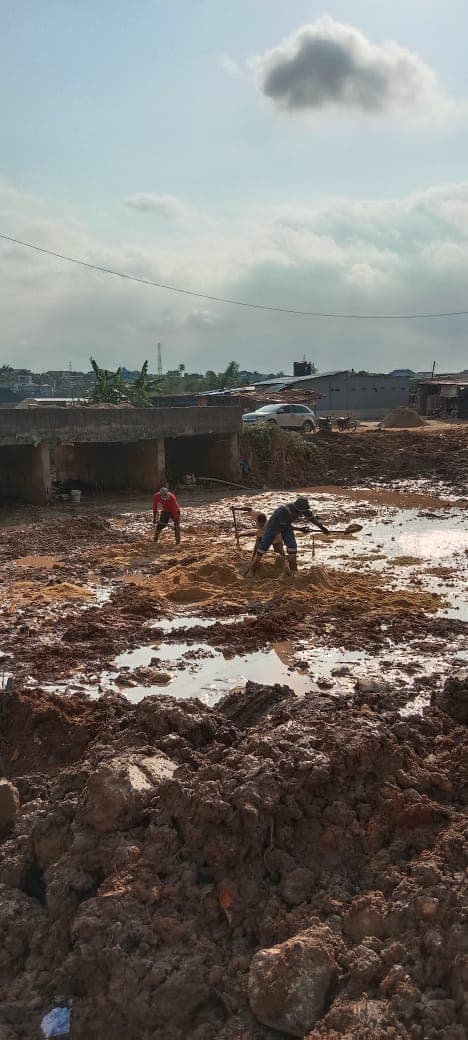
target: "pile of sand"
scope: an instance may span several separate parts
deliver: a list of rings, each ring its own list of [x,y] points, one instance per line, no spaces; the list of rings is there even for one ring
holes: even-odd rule
[[[408,406],[402,406],[392,410],[387,414],[379,425],[380,429],[403,429],[417,427],[422,427],[427,425],[426,420],[421,416],[412,408]]]
[[[178,606],[203,605],[203,615],[213,610],[218,617],[220,606],[225,617],[251,610],[253,604],[268,604],[267,616],[282,614],[285,609],[299,618],[309,613],[315,617],[349,617],[371,620],[393,620],[401,614],[408,618],[435,611],[440,604],[440,598],[435,594],[409,590],[393,590],[377,580],[376,576],[349,570],[345,573],[315,565],[301,567],[292,579],[280,559],[272,553],[266,555],[254,579],[245,576],[245,570],[250,558],[249,554],[226,553],[226,549],[217,549],[188,565],[181,561],[167,567],[163,575],[130,575],[128,581],[138,587],[140,596],[164,608],[165,603],[170,613]],[[218,637],[217,629],[205,630],[209,641],[209,632]],[[232,637],[232,626],[229,626],[228,638]],[[258,630],[258,619],[253,627]]]
[[[19,605],[26,603],[52,603],[57,602],[87,600],[93,596],[92,589],[66,581],[42,585],[32,581],[25,580],[10,583],[8,587],[8,594],[4,602]]]

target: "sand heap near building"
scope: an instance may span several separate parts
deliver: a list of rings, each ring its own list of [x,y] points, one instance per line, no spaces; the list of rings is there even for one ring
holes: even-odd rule
[[[427,425],[426,420],[421,416],[412,408],[408,406],[402,406],[392,410],[387,414],[379,425],[379,427],[384,429],[391,428],[403,429],[417,427],[422,427]]]

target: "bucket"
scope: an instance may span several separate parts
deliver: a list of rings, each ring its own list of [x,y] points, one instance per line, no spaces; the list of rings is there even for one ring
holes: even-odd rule
[[[75,503],[79,503],[81,499],[81,490],[71,490],[70,493],[70,497],[72,502]]]

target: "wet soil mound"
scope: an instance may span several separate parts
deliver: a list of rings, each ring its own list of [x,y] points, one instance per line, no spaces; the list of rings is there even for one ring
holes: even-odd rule
[[[443,711],[450,715],[456,722],[468,725],[468,671],[463,672],[449,677],[445,683],[443,688],[435,693],[434,698],[434,703]]]
[[[442,481],[466,496],[468,483],[468,426],[458,426],[433,429],[422,420],[422,426],[410,428],[385,427],[385,437],[382,429],[365,430],[341,434],[333,433],[319,438],[314,435],[309,450],[300,456],[290,454],[285,431],[278,430],[279,444],[275,444],[273,451],[264,452],[247,444],[242,448],[252,464],[252,481],[284,487],[331,484],[354,485],[361,482],[429,478],[435,482]]]
[[[117,543],[130,541],[130,536],[117,528],[111,521],[99,515],[53,514],[49,512],[44,517],[44,509],[35,516],[33,508],[27,513],[28,521],[19,528],[3,529],[0,546],[0,560],[4,561],[22,557],[26,549],[29,554],[51,554],[63,552],[65,546],[69,552],[76,548],[80,548],[89,543],[103,545],[113,542]]]
[[[123,1040],[264,1040],[270,1037],[306,1036],[311,1040],[464,1040],[468,1026],[464,913],[466,866],[467,729],[436,708],[409,720],[314,695],[298,701],[286,688],[249,685],[243,693],[229,697],[213,712],[196,701],[177,702],[162,695],[131,706],[118,696],[91,703],[75,696],[65,700],[39,693],[3,694],[0,752],[8,782],[0,787],[0,887],[0,1035],[8,1040],[37,1040],[42,1017],[60,999],[71,1003],[74,1040],[100,1036]]]
[[[420,415],[413,408],[409,407],[401,406],[390,411],[379,424],[380,429],[390,429],[388,428],[403,429],[417,427],[423,427],[427,425],[426,420]]]

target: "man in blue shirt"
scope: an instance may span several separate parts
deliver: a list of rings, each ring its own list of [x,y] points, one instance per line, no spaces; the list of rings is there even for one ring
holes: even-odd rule
[[[297,572],[297,543],[292,524],[299,519],[305,519],[319,528],[323,533],[328,534],[328,530],[315,515],[311,512],[308,499],[300,495],[295,501],[279,507],[274,511],[267,524],[249,571],[255,574],[264,553],[268,551],[279,533],[287,551],[287,555],[290,572]]]

